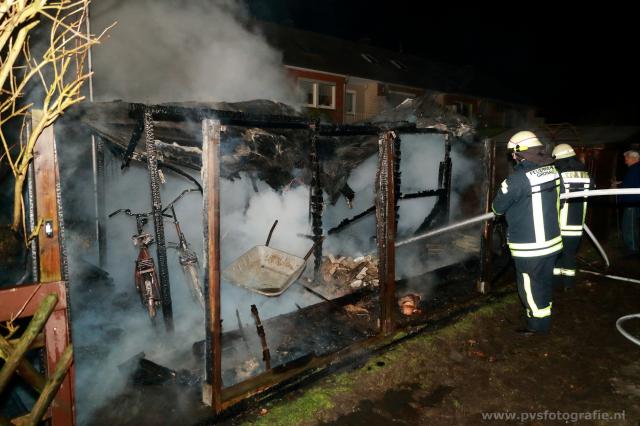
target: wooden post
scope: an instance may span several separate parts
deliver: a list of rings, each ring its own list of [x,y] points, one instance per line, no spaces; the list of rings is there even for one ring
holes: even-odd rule
[[[220,413],[222,409],[221,393],[222,389],[221,360],[221,337],[220,264],[220,201],[219,178],[220,171],[219,156],[221,127],[219,121],[208,119],[202,121],[203,140],[202,179],[204,190],[204,246],[206,251],[205,260],[206,335],[205,340],[205,380],[203,386],[203,402],[213,407],[215,414]]]
[[[100,267],[104,267],[106,263],[107,253],[106,220],[107,222],[106,205],[105,178],[105,145],[104,140],[100,137],[97,138],[92,134],[92,145],[95,149],[94,172],[95,185],[96,227],[96,232],[98,243],[98,262]]]
[[[321,163],[319,158],[318,147],[319,140],[318,131],[318,124],[314,123],[311,127],[311,151],[310,155],[311,173],[311,193],[310,206],[312,221],[312,225],[314,248],[314,280],[318,280],[320,269],[322,263],[323,243],[323,238],[322,215],[324,207],[323,193],[321,179]]]
[[[493,221],[488,219],[483,225],[481,240],[480,263],[480,274],[477,283],[477,289],[480,293],[484,294],[488,292],[491,279],[491,265]],[[484,196],[484,212],[487,213],[491,212],[492,199],[494,195],[495,165],[495,141],[488,139],[484,139],[484,186],[486,190]]]
[[[162,302],[162,309],[166,332],[172,333],[174,329],[172,310],[172,304],[166,247],[164,229],[164,219],[162,213],[162,204],[160,192],[160,178],[158,170],[157,153],[155,145],[155,140],[152,114],[150,110],[146,109],[144,113],[144,129],[148,171],[149,171],[152,209],[157,259],[158,263],[158,273]]]
[[[394,146],[395,134],[391,132],[386,132],[379,137],[379,159],[376,183],[376,229],[379,264],[380,302],[381,309],[380,314],[380,332],[385,335],[391,333],[395,327],[395,320],[394,315],[396,308],[395,279],[395,248],[396,226],[396,208],[394,162]]]
[[[48,126],[42,133],[38,139],[34,149],[35,189],[37,218],[44,220],[38,236],[39,278],[41,282],[50,282],[62,280],[62,249],[60,239],[60,229],[57,198],[57,190],[60,185],[53,126]],[[38,122],[42,115],[40,111],[34,110],[32,117],[34,124]],[[37,127],[32,124],[32,128]]]
[[[38,274],[40,283],[58,282],[67,279],[65,267],[66,261],[64,257],[63,230],[60,200],[60,179],[53,125],[49,126],[42,132],[35,145],[33,162],[35,186],[35,196],[37,219],[43,219],[43,224],[38,235]],[[64,309],[54,311],[47,322],[44,329],[46,348],[46,365],[48,373],[52,373],[66,346],[71,343],[68,313],[65,303]],[[53,426],[75,424],[73,383],[74,383],[74,368],[72,367],[60,386],[51,409],[51,421]],[[32,113],[32,129],[42,116],[42,112],[35,109]],[[66,302],[67,284],[62,282],[58,291],[63,294]]]

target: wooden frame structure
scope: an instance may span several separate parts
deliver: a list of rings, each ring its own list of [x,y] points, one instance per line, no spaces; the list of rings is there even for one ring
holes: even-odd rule
[[[217,415],[248,398],[271,389],[278,387],[306,371],[323,368],[340,357],[344,357],[368,347],[375,347],[390,340],[396,328],[395,309],[396,311],[395,250],[399,182],[395,180],[399,170],[398,156],[400,140],[395,131],[378,129],[378,172],[376,178],[376,219],[379,265],[380,299],[380,326],[378,335],[344,348],[333,354],[314,358],[302,367],[289,369],[285,374],[276,375],[269,370],[253,378],[226,388],[223,387],[221,371],[222,361],[222,344],[220,277],[220,189],[219,184],[221,135],[225,128],[219,120],[205,118],[202,122],[203,144],[202,178],[204,190],[203,212],[204,216],[205,260],[206,326],[205,349],[205,378],[202,390],[203,403],[211,406]],[[450,184],[450,163],[447,150],[448,173],[443,172],[441,162],[440,181]],[[353,127],[350,134],[357,134],[357,126]],[[312,123],[311,131],[315,134],[317,130]],[[447,203],[450,188],[446,188]],[[442,133],[434,131],[424,133]],[[446,141],[449,150],[448,137]]]
[[[202,163],[204,246],[206,251],[203,262],[205,270],[205,369],[202,387],[202,400],[211,407],[215,416],[241,402],[270,390],[279,389],[308,372],[321,370],[337,360],[346,358],[365,349],[375,348],[394,340],[398,319],[394,317],[397,309],[395,271],[395,243],[398,201],[404,198],[400,193],[399,163],[400,159],[400,133],[432,133],[445,135],[445,158],[440,164],[437,189],[409,195],[405,198],[414,198],[422,196],[438,196],[443,215],[436,215],[439,222],[448,220],[451,188],[451,134],[437,128],[417,128],[415,124],[400,121],[396,126],[319,124],[299,117],[258,115],[236,112],[162,105],[129,104],[129,117],[140,120],[145,115],[151,114],[152,121],[200,121],[202,132]],[[220,148],[227,125],[234,126],[308,130],[311,138],[315,137],[376,135],[378,139],[378,174],[376,180],[376,234],[378,247],[380,291],[379,295],[380,325],[378,334],[357,342],[324,356],[313,356],[303,365],[288,366],[286,370],[273,368],[244,381],[225,388],[222,381],[222,356],[220,234]],[[436,217],[430,215],[428,224],[434,225]],[[131,140],[136,140],[135,128]],[[414,329],[422,327],[413,323]]]
[[[47,375],[52,376],[61,359],[65,363],[72,363],[70,330],[68,298],[67,272],[64,245],[64,230],[60,200],[60,179],[53,126],[48,126],[37,141],[34,152],[33,168],[35,201],[35,216],[43,221],[37,239],[37,263],[38,283],[0,289],[0,320],[11,320],[32,317],[40,303],[50,295],[55,295],[57,300],[43,328],[43,339],[37,339],[44,346]],[[50,419],[52,426],[75,425],[74,386],[74,367],[70,364],[69,372],[60,378],[61,382],[45,417]],[[29,419],[15,419],[18,424],[29,423]],[[32,120],[36,121],[40,118],[38,111],[34,111]]]

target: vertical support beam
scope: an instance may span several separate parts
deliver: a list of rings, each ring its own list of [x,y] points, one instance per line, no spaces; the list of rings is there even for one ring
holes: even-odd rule
[[[61,281],[62,277],[62,248],[60,238],[60,229],[57,194],[59,186],[59,173],[55,149],[54,126],[48,126],[42,133],[38,139],[34,148],[35,193],[37,217],[44,220],[38,236],[39,277],[41,282]],[[33,111],[32,119],[36,124],[42,116],[40,111]]]
[[[311,201],[310,199],[312,221],[313,239],[315,244],[314,253],[314,278],[317,279],[322,262],[323,242],[322,214],[324,205],[323,200],[323,194],[321,182],[321,165],[318,152],[318,140],[317,123],[314,123],[311,127],[312,132],[311,137],[310,162],[312,170],[311,189]]]
[[[203,386],[203,402],[213,407],[216,414],[221,412],[222,406],[221,394],[222,386],[221,363],[221,337],[220,262],[220,195],[219,180],[220,168],[219,159],[221,126],[218,120],[205,119],[202,123],[203,139],[202,177],[204,190],[203,213],[204,217],[205,279],[205,294],[206,306],[205,315],[206,319],[205,352],[205,378]]]
[[[100,267],[104,267],[106,262],[107,256],[106,219],[107,220],[106,212],[105,191],[105,147],[103,138],[92,136],[92,150],[93,156],[95,196],[96,222],[96,235],[98,243],[98,263]]]
[[[489,287],[491,279],[492,238],[493,228],[493,220],[486,220],[483,225],[481,240],[480,263],[480,274],[477,283],[477,291],[483,294],[487,293],[490,289]],[[484,151],[484,174],[483,178],[485,191],[483,202],[484,212],[489,213],[492,209],[491,205],[494,192],[495,168],[495,141],[487,138],[483,141]]]
[[[172,311],[172,306],[165,238],[164,235],[164,223],[162,213],[162,205],[160,193],[160,179],[158,170],[152,114],[149,110],[145,110],[144,115],[144,127],[148,169],[150,180],[152,212],[154,223],[156,249],[157,254],[159,278],[161,288],[163,319],[164,319],[165,327],[168,332],[173,332],[174,329]]]
[[[452,164],[450,156],[451,148],[451,138],[450,134],[445,134],[445,155],[444,160],[442,164],[442,187],[445,191],[445,201],[444,206],[445,210],[444,217],[444,222],[449,224],[450,218],[451,192],[451,188]]]
[[[380,286],[380,333],[389,334],[394,330],[395,326],[394,314],[396,309],[395,280],[395,254],[396,222],[395,217],[396,207],[394,161],[394,144],[395,136],[393,132],[386,132],[379,137],[379,155],[378,170],[376,180],[376,230],[379,265],[378,269]]]
[[[38,236],[38,273],[40,282],[47,283],[67,279],[66,260],[63,241],[64,235],[60,189],[60,181],[53,125],[45,128],[34,146],[34,158],[33,162],[35,189],[35,209],[38,219],[44,220]],[[45,339],[47,372],[52,373],[66,346],[71,343],[68,311],[65,304],[64,310],[54,312],[46,323],[44,332]],[[74,391],[73,386],[75,373],[73,366],[63,381],[51,407],[52,425],[56,426],[61,425],[75,424],[74,401]],[[32,120],[35,124],[42,118],[41,112],[34,110],[32,114]],[[66,283],[60,290],[65,292],[59,297],[67,297]]]
[[[32,234],[37,224],[36,197],[35,169],[33,163],[30,163],[28,170],[27,192],[28,198],[28,209],[29,225],[28,230],[29,234]],[[34,238],[31,243],[30,249],[31,263],[31,282],[39,282],[39,258],[38,239]]]
[[[395,220],[396,229],[397,229],[399,220],[399,205],[398,201],[402,195],[400,187],[401,187],[401,169],[400,171],[401,163],[401,140],[398,134],[392,131],[394,139],[394,167],[395,199],[394,199],[396,215]]]

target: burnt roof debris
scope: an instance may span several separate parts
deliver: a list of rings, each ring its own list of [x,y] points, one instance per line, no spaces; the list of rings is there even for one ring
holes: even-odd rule
[[[199,170],[202,162],[202,139],[201,120],[205,118],[219,119],[225,127],[221,148],[221,177],[232,180],[239,178],[241,172],[251,173],[278,191],[295,179],[294,170],[299,169],[310,170],[309,157],[311,130],[316,125],[320,139],[320,155],[323,162],[322,185],[333,204],[338,199],[352,170],[377,151],[379,134],[387,130],[394,130],[400,133],[447,133],[458,137],[473,133],[473,129],[467,119],[437,106],[431,99],[420,98],[382,115],[367,123],[344,125],[328,123],[317,123],[302,116],[289,106],[276,102],[262,100],[233,103],[177,103],[158,105],[147,105],[122,102],[102,102],[80,105],[65,115],[65,122],[80,122],[88,127],[91,132],[105,140],[109,149],[120,157],[131,148],[131,159],[142,162],[147,161],[143,143],[138,143],[133,150],[130,143],[141,113],[146,107],[152,111],[157,150],[161,153],[163,163],[169,166]],[[306,176],[305,181],[310,183],[310,176]]]

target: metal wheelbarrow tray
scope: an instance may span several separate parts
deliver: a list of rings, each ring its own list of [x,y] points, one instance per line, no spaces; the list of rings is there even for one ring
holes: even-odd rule
[[[317,243],[312,246],[303,259],[302,258],[268,246],[273,231],[278,221],[272,226],[266,245],[259,245],[253,247],[235,260],[223,271],[222,275],[225,280],[244,288],[268,296],[279,296],[291,286],[303,273],[308,259],[311,255]]]

